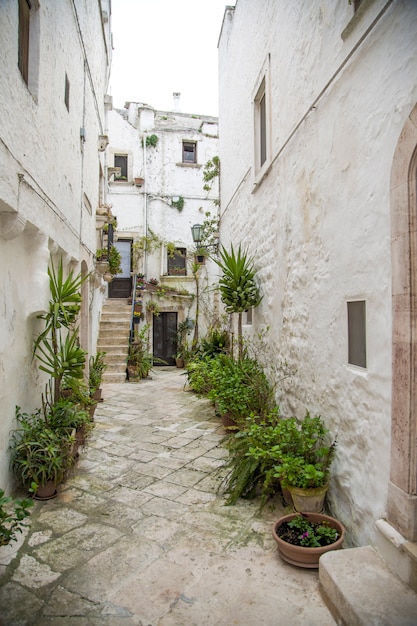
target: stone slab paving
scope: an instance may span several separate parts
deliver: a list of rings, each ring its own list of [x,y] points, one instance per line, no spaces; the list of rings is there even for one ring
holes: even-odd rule
[[[155,370],[151,379],[134,383],[106,384],[103,391],[104,402],[98,405],[95,417],[96,426],[74,472],[53,501],[36,502],[30,527],[18,543],[0,549],[0,625],[5,626],[33,625],[162,626],[334,626],[334,621],[320,595],[317,571],[299,569],[280,561],[271,532],[273,521],[284,512],[280,501],[260,512],[257,503],[243,501],[232,507],[225,505],[218,489],[227,452],[220,444],[225,434],[209,402],[184,389],[185,379],[180,369],[163,367]]]

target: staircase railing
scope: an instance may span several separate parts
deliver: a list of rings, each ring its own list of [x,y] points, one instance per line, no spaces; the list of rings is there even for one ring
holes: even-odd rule
[[[129,341],[129,345],[133,344],[134,338],[134,311],[136,296],[137,276],[136,272],[133,277],[133,283],[132,300],[131,315],[130,324]]]

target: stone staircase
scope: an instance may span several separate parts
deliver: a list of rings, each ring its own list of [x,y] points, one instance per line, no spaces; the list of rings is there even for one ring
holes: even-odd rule
[[[124,382],[126,378],[126,362],[128,351],[130,324],[131,306],[126,299],[109,299],[104,302],[100,321],[99,336],[97,346],[98,350],[106,352],[105,361],[107,367],[103,375],[103,384],[107,383]]]

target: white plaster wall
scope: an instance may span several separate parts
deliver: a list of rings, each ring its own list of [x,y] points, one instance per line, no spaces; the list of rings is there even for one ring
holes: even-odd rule
[[[321,415],[339,440],[330,493],[331,510],[348,525],[350,543],[362,544],[374,539],[373,522],[385,512],[390,455],[391,371],[391,273],[389,182],[393,153],[402,127],[417,98],[416,61],[417,14],[412,0],[392,4],[355,53],[351,51],[385,2],[367,2],[361,19],[352,20],[350,33],[343,42],[341,35],[353,15],[353,6],[326,1],[297,4],[239,0],[233,15],[226,12],[219,49],[220,81],[221,236],[223,244],[243,242],[255,256],[264,300],[254,316],[254,329],[269,325],[271,345],[297,372],[280,387],[279,400],[284,414],[302,417],[306,409]],[[271,54],[272,165],[266,179],[254,190],[252,98],[266,54]],[[347,300],[363,299],[367,300],[367,370],[347,365]]]
[[[164,241],[164,245],[146,258],[141,267],[147,278],[156,278],[170,284],[174,284],[195,293],[195,282],[188,267],[188,276],[182,279],[164,276],[167,271],[166,242],[173,242],[176,246],[186,248],[190,259],[195,246],[192,240],[191,225],[204,222],[206,210],[216,215],[217,209],[212,201],[218,197],[218,181],[215,181],[209,193],[203,189],[203,167],[207,161],[218,154],[218,122],[216,118],[174,112],[158,111],[140,103],[128,103],[128,108],[122,111],[112,110],[109,114],[109,165],[113,167],[115,154],[128,154],[128,182],[110,182],[108,196],[113,212],[117,217],[117,237],[134,239],[151,230]],[[197,166],[182,165],[182,140],[197,141]],[[205,267],[200,270],[202,290],[212,284],[217,275],[215,263],[209,261]],[[180,213],[170,202],[180,196],[184,197],[184,208]],[[146,146],[146,136],[157,135],[158,141],[156,146]],[[145,180],[141,187],[134,186],[134,177],[140,177]],[[208,324],[208,315],[198,323],[203,330]],[[193,304],[188,313],[192,318],[195,314],[195,308]],[[159,302],[163,306],[178,306],[174,303]],[[203,297],[211,301],[208,308],[212,308],[211,298],[206,293]]]
[[[66,270],[80,271],[82,260],[91,270],[96,242],[95,211],[99,201],[99,168],[104,166],[104,156],[98,153],[97,144],[98,135],[104,132],[104,100],[111,58],[109,21],[103,25],[99,3],[87,6],[82,0],[42,1],[39,5],[33,30],[39,25],[39,35],[36,55],[31,48],[30,58],[36,57],[36,81],[29,80],[29,89],[23,80],[17,65],[18,51],[18,2],[6,0],[1,4],[0,45],[4,55],[4,66],[0,76],[0,377],[2,416],[0,423],[0,487],[9,489],[12,484],[8,466],[8,451],[9,433],[14,423],[15,406],[20,405],[24,411],[32,411],[41,404],[41,396],[46,380],[31,358],[34,337],[39,330],[38,314],[46,309],[49,295],[47,269],[51,253],[56,262],[62,256]],[[94,349],[101,301],[90,280],[87,311],[91,315],[83,320],[84,347]],[[70,80],[70,104],[68,112],[64,102],[65,74]],[[80,37],[84,40],[91,77],[86,75]],[[86,143],[80,141],[80,127],[86,130]],[[101,7],[109,9],[109,0],[104,0]]]

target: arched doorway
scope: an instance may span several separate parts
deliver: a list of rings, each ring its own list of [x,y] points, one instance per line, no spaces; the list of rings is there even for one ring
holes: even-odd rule
[[[390,197],[391,205],[392,247],[392,302],[393,320],[392,357],[393,361],[392,384],[391,466],[387,508],[387,519],[409,541],[417,541],[417,188],[417,104],[405,124],[397,144],[391,174]]]

